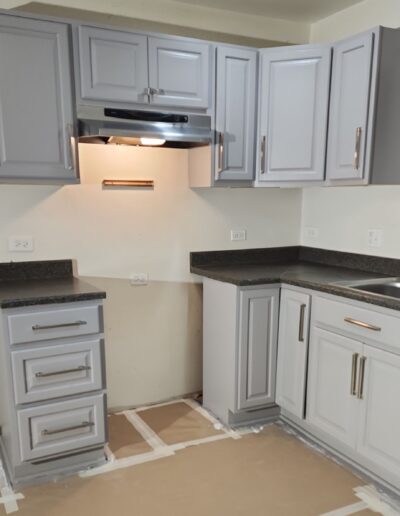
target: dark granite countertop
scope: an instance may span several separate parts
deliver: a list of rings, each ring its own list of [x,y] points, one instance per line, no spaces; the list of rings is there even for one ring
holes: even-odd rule
[[[57,260],[53,261],[0,263],[0,308],[13,308],[27,306],[82,301],[106,298],[106,293],[72,275],[72,260]]]
[[[296,247],[285,248],[257,249],[253,255],[252,250],[238,251],[223,251],[200,253],[191,253],[191,273],[240,286],[245,286],[282,283],[315,290],[397,310],[400,310],[400,299],[353,289],[347,286],[352,283],[391,277],[400,276],[400,260],[322,250],[310,248]]]

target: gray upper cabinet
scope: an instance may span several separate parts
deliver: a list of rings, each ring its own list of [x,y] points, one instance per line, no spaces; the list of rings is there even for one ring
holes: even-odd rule
[[[152,92],[151,99],[151,104],[170,106],[178,106],[204,109],[210,106],[210,44],[203,42],[193,42],[177,39],[149,37],[149,84]]]
[[[70,28],[66,24],[42,21],[5,15],[0,16],[0,182],[28,182],[65,183],[77,181],[76,141],[74,137],[75,129],[75,112],[73,103],[70,46]]]
[[[215,147],[215,181],[234,180],[245,180],[250,181],[254,178],[256,113],[257,50],[231,47],[217,47],[216,107],[216,129],[217,139]]]
[[[238,387],[238,410],[247,409],[273,404],[275,400],[275,387],[279,302],[279,288],[260,288],[252,290],[244,290],[240,292],[239,351],[238,357],[239,363],[238,372],[239,376]]]
[[[306,45],[262,50],[261,57],[259,144],[258,185],[274,182],[294,182],[323,181],[325,172],[326,138],[328,111],[331,59],[331,47],[323,45]]]
[[[147,49],[147,36],[132,33],[84,26],[79,26],[79,58],[81,82],[81,95],[83,99],[96,100],[102,100],[118,102],[149,103],[146,91],[148,84]]]
[[[370,32],[335,44],[334,49],[329,129],[327,168],[327,176],[330,181],[341,180],[354,182],[365,178],[366,152],[370,152],[370,146],[366,146],[368,129],[368,113],[370,101],[371,72],[374,40],[374,34]]]

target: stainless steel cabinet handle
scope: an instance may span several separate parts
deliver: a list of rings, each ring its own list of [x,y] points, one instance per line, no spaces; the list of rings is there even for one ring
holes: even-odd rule
[[[365,364],[367,359],[364,355],[360,360],[360,368],[358,385],[358,389],[357,398],[361,400],[363,399],[364,382],[365,372]]]
[[[69,170],[73,170],[74,168],[74,136],[73,125],[71,124],[67,124],[66,126],[67,142],[67,169]]]
[[[75,322],[67,323],[63,323],[51,325],[33,325],[32,328],[33,331],[51,329],[72,327],[85,325],[88,323],[85,321],[80,320]]]
[[[381,328],[377,326],[354,319],[349,317],[345,317],[344,320],[346,322],[360,327],[374,331],[381,331]]]
[[[49,436],[70,431],[93,427],[95,425],[93,422],[89,422],[85,421],[86,422],[82,422],[82,424],[74,426],[62,428],[61,429],[51,430],[44,429],[41,433],[44,436]]]
[[[357,394],[357,368],[359,355],[358,353],[354,353],[352,357],[352,361],[351,382],[351,395],[356,396]]]
[[[89,366],[81,366],[72,369],[68,369],[46,373],[39,372],[35,373],[35,377],[40,378],[44,378],[54,376],[67,374],[77,372],[86,371],[91,369],[91,367]]]
[[[150,88],[151,90],[151,94],[154,95],[163,95],[165,94],[165,90],[160,88]]]
[[[357,170],[359,169],[360,159],[361,137],[362,133],[362,127],[357,127],[356,132],[355,147],[353,163],[353,167],[356,171]]]
[[[225,156],[224,137],[224,133],[222,132],[218,132],[218,171],[219,175],[224,170],[225,166]]]
[[[266,154],[266,136],[263,136],[261,140],[261,149],[260,153],[261,157],[260,172],[261,174],[265,174]]]
[[[305,317],[306,304],[301,304],[300,308],[299,325],[299,329],[298,338],[299,342],[304,342],[304,315]]]

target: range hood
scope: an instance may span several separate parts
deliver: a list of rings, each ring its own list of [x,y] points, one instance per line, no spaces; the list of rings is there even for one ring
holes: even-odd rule
[[[211,116],[205,115],[122,109],[88,106],[81,106],[78,111],[79,133],[79,141],[83,143],[135,145],[156,145],[164,147],[187,148],[209,145],[212,141]]]

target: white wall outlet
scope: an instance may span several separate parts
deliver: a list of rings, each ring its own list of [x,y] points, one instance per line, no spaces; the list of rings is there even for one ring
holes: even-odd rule
[[[307,227],[304,228],[304,237],[306,238],[313,239],[317,239],[319,236],[319,229],[320,228],[307,226]]]
[[[377,229],[368,229],[367,236],[368,234],[368,246],[371,247],[382,247],[383,243],[383,230]]]
[[[231,241],[243,241],[247,239],[247,234],[245,229],[239,229],[237,230],[231,230]]]
[[[148,273],[131,273],[130,278],[130,282],[132,286],[148,285],[149,279]]]
[[[10,236],[8,239],[8,252],[33,252],[34,248],[34,238],[31,236]]]

